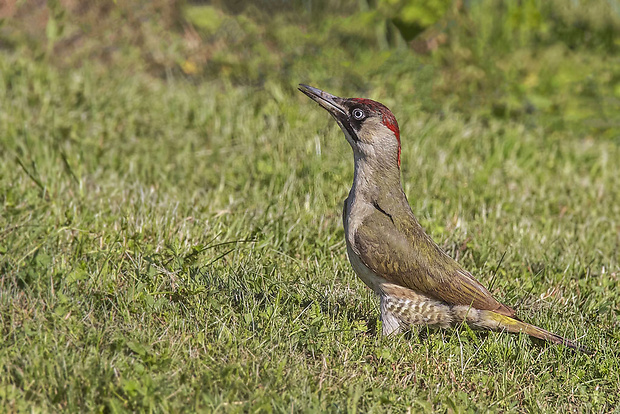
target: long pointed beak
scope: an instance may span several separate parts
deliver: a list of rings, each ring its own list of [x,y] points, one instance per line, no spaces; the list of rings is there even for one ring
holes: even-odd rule
[[[315,101],[334,116],[338,120],[345,120],[347,117],[347,113],[345,108],[342,104],[344,99],[330,94],[319,89],[304,84],[300,84],[298,89],[307,96]]]

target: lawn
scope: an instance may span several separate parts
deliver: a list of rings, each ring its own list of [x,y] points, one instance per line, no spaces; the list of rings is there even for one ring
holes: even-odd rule
[[[620,166],[620,138],[613,83],[620,80],[620,71],[603,52],[585,48],[565,58],[592,67],[593,80],[571,79],[571,85],[594,85],[575,100],[540,68],[530,69],[547,88],[507,92],[496,106],[488,94],[472,101],[471,88],[446,94],[452,68],[389,43],[374,67],[371,54],[359,55],[368,71],[343,65],[340,73],[325,62],[341,57],[335,47],[304,68],[272,66],[278,73],[240,83],[232,74],[267,69],[221,59],[216,67],[181,59],[157,73],[129,48],[120,59],[121,67],[93,58],[76,64],[53,56],[46,47],[28,53],[19,36],[0,52],[0,412],[156,411],[163,412],[612,412],[620,407]],[[516,308],[522,319],[597,349],[594,357],[535,342],[525,336],[460,329],[416,332],[381,338],[378,301],[352,271],[347,258],[340,212],[352,181],[354,157],[332,118],[295,89],[300,81],[346,97],[359,94],[388,104],[399,121],[402,140],[402,181],[413,210],[429,234],[502,301]],[[543,109],[520,112],[513,102],[524,93]],[[443,71],[439,87],[432,91],[420,83]],[[420,65],[413,75],[402,72],[396,61]],[[539,52],[543,60],[554,54],[555,46]],[[319,33],[303,47],[317,48]],[[585,114],[570,112],[582,103]],[[342,35],[321,31],[325,38]],[[524,60],[515,52],[509,59]]]

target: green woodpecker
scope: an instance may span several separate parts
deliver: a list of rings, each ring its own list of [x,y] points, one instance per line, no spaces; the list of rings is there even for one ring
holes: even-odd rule
[[[515,333],[523,332],[531,336],[585,352],[590,351],[577,343],[520,320],[516,316],[514,310],[496,300],[486,288],[441,249],[425,232],[411,210],[400,182],[400,135],[397,121],[389,109],[380,103],[367,99],[337,97],[313,87],[301,84],[299,90],[315,101],[334,117],[354,152],[354,181],[348,197],[344,202],[343,219],[348,256],[355,273],[379,296],[383,335],[400,332],[403,327],[414,325],[432,325],[440,327],[450,327],[464,322],[473,327]]]

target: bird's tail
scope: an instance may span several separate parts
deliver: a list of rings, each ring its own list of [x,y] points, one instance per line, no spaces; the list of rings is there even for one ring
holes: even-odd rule
[[[487,320],[486,327],[496,330],[502,330],[513,333],[518,333],[522,332],[536,338],[548,341],[555,344],[560,344],[587,354],[593,354],[594,350],[573,341],[567,339],[538,327],[492,311],[481,311],[480,320]]]

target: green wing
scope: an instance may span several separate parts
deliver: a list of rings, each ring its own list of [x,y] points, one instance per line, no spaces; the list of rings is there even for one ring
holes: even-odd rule
[[[485,287],[481,284],[468,272],[461,268],[459,264],[443,252],[424,231],[412,214],[407,214],[400,222],[377,205],[375,211],[367,216],[358,228],[354,236],[354,247],[363,262],[369,269],[393,283],[401,285],[452,305],[465,305],[480,309],[495,311],[508,316],[514,316],[514,310],[498,302]]]

